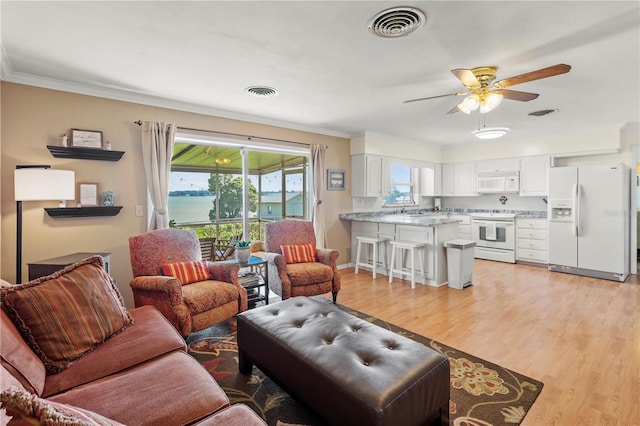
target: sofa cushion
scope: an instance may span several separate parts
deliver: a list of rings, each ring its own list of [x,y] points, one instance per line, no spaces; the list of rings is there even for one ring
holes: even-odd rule
[[[24,388],[30,392],[40,395],[42,392],[45,384],[46,372],[44,364],[26,343],[17,329],[4,310],[0,308],[0,345],[1,365],[5,369],[15,378],[19,381]]]
[[[194,315],[208,311],[230,302],[237,302],[239,297],[239,289],[233,284],[221,281],[209,280],[195,283],[182,287],[184,301],[188,307],[192,315]]]
[[[36,424],[47,425],[82,426],[121,426],[121,423],[113,421],[93,412],[69,405],[48,401],[17,387],[11,387],[1,392],[0,397],[2,405],[8,416],[12,417],[10,424],[21,425],[19,424],[30,425]]]
[[[311,262],[309,263],[304,263],[287,265],[287,272],[292,286],[307,285],[321,283],[333,280],[333,271],[331,267],[322,263],[316,262]]]
[[[129,325],[132,320],[125,308],[118,290],[104,269],[104,262],[101,256],[94,256],[71,265],[51,275],[9,288],[1,287],[3,307],[18,329],[27,343],[44,363],[48,373],[56,373],[68,367],[75,361]]]
[[[171,324],[154,306],[146,305],[129,310],[134,321],[131,325],[74,363],[72,367],[48,376],[41,396],[47,397],[110,375],[126,369],[175,350],[187,351],[184,339]]]
[[[165,276],[172,276],[176,278],[184,285],[206,280],[210,279],[211,277],[206,259],[199,261],[192,261],[171,263],[163,264],[162,266],[163,272]]]
[[[229,426],[266,426],[267,423],[245,404],[234,404],[213,414],[193,425],[194,426],[218,426],[222,425]],[[279,422],[280,425],[285,423]]]
[[[310,244],[290,245],[281,245],[281,249],[287,263],[290,264],[296,263],[315,262],[316,260],[316,249],[313,244],[309,243]]]
[[[125,424],[142,426],[173,425],[183,425],[195,422],[224,407],[229,405],[228,397],[205,368],[191,356],[181,351],[174,351],[116,374],[74,388],[47,398],[52,401],[79,406]]]

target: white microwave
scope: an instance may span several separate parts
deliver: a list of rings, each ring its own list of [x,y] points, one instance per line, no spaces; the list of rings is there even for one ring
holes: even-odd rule
[[[477,192],[481,194],[498,193],[510,193],[519,192],[519,171],[508,171],[506,172],[479,172],[477,178]]]

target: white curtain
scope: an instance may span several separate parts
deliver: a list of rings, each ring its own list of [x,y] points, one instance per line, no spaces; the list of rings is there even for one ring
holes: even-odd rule
[[[311,157],[312,175],[313,179],[312,184],[312,193],[314,201],[312,212],[312,219],[316,240],[317,248],[326,248],[325,221],[325,211],[323,201],[325,190],[326,175],[325,174],[326,152],[327,147],[324,145],[315,144],[311,146]]]
[[[169,227],[169,221],[167,209],[172,156],[176,129],[176,125],[157,122],[143,122],[142,129],[142,151],[148,191],[153,205],[153,209],[148,226],[148,231]]]

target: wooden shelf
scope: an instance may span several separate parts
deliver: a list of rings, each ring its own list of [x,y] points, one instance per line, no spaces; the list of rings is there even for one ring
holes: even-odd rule
[[[123,155],[125,151],[116,151],[94,148],[72,147],[52,146],[47,144],[47,147],[52,155],[57,158],[67,158],[91,160],[110,161],[119,161]]]
[[[50,217],[55,218],[87,217],[110,216],[114,216],[118,214],[122,208],[122,206],[103,206],[99,207],[57,208],[45,208],[45,210]]]

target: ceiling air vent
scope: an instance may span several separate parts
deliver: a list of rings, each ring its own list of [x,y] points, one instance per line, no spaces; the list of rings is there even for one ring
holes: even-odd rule
[[[540,110],[531,112],[527,115],[538,117],[547,115],[552,114],[558,112],[558,110],[556,109],[547,109],[543,110]]]
[[[370,19],[367,26],[370,32],[381,37],[390,38],[405,36],[422,26],[426,20],[426,15],[419,9],[411,7],[394,7],[380,12]]]
[[[252,86],[246,88],[245,91],[247,93],[257,97],[272,97],[277,95],[277,90],[271,87],[263,86]]]

